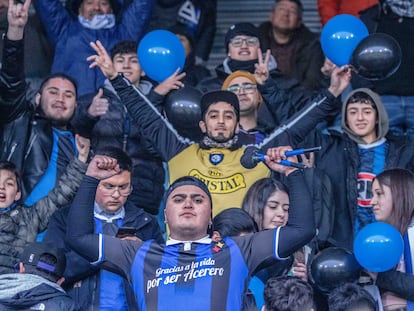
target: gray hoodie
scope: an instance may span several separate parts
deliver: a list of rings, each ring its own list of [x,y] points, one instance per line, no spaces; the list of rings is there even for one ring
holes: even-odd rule
[[[366,142],[359,136],[349,128],[346,118],[347,114],[346,115],[347,104],[349,100],[355,93],[360,92],[366,93],[371,99],[376,108],[377,114],[376,139],[371,143],[374,143],[384,138],[388,132],[389,128],[388,114],[387,113],[378,94],[367,88],[358,88],[349,93],[345,99],[342,108],[342,115],[341,126],[343,131],[354,141],[359,144],[366,145]]]

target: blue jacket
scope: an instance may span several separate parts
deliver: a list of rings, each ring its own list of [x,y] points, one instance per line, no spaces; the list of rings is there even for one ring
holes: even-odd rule
[[[73,77],[77,81],[78,87],[78,96],[95,92],[103,83],[105,79],[99,68],[89,69],[89,62],[85,59],[89,56],[95,54],[94,50],[89,46],[90,41],[100,40],[108,51],[118,42],[122,40],[130,40],[139,41],[145,32],[148,21],[151,13],[153,0],[135,0],[117,16],[117,22],[114,27],[107,29],[101,29],[97,30],[85,28],[77,19],[73,19],[69,12],[65,8],[59,0],[38,0],[36,3],[36,9],[49,37],[55,49],[55,55],[52,67],[52,72],[63,72]]]

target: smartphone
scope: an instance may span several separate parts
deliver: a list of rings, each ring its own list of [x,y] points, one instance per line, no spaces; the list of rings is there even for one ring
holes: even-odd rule
[[[137,234],[138,229],[134,227],[120,227],[117,232],[116,237],[121,238],[128,236],[135,236],[136,232]]]

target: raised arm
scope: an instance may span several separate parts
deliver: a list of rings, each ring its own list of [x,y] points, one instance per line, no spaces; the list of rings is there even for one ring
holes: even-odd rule
[[[156,151],[164,161],[168,161],[177,154],[189,145],[190,142],[177,134],[172,125],[165,119],[154,105],[134,86],[124,77],[116,72],[111,59],[99,40],[95,43],[91,42],[91,47],[96,51],[96,55],[89,56],[87,60],[91,62],[90,67],[99,67],[105,76],[110,80],[122,102],[126,107],[140,129],[141,135],[149,139]],[[174,81],[170,86],[175,86],[180,87],[179,75],[177,70],[172,76]]]
[[[7,16],[9,26],[4,41],[2,63],[0,74],[0,122],[7,123],[13,120],[26,110],[26,102],[25,98],[26,90],[26,85],[24,73],[24,49],[23,42],[24,28],[27,24],[29,7],[32,0],[27,0],[24,4],[9,0],[9,4]]]
[[[128,277],[129,270],[136,251],[142,243],[135,241],[122,240],[106,235],[94,233],[94,216],[93,212],[94,208],[95,194],[100,180],[108,178],[119,173],[119,166],[116,160],[108,156],[96,155],[90,162],[80,187],[71,206],[67,221],[67,225],[66,240],[71,248],[90,262],[99,263],[103,262],[103,267],[108,269],[125,277]]]
[[[351,71],[346,65],[341,67],[335,67],[332,74],[330,87],[326,90],[322,91],[318,96],[302,109],[286,121],[283,125],[273,131],[262,143],[259,147],[263,150],[279,145],[280,139],[286,139],[283,141],[287,141],[293,146],[295,146],[301,142],[307,134],[313,130],[319,122],[324,121],[325,119],[334,117],[339,112],[342,105],[339,96],[350,83]]]
[[[31,207],[34,215],[39,218],[39,231],[43,231],[47,227],[48,221],[52,214],[59,208],[71,203],[78,189],[86,169],[90,146],[90,140],[76,135],[76,145],[78,152],[78,156],[71,161],[62,175],[59,179],[55,187],[48,195],[37,202]]]

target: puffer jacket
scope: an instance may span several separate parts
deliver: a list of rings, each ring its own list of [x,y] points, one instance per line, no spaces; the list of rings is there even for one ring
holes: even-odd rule
[[[123,10],[114,27],[106,29],[90,29],[83,26],[77,19],[73,19],[71,15],[65,8],[61,2],[57,0],[40,0],[35,3],[37,12],[55,49],[55,54],[51,72],[63,72],[71,76],[77,81],[78,87],[78,96],[94,92],[102,85],[105,79],[99,68],[89,68],[89,62],[85,59],[96,52],[88,45],[92,41],[100,40],[108,51],[118,42],[122,40],[130,40],[139,41],[145,32],[152,8],[153,0],[135,0]]]
[[[72,300],[59,285],[51,282],[40,276],[32,274],[27,274],[13,273],[0,275],[0,309],[3,311],[9,311],[18,310],[22,311],[26,310],[63,311],[71,311],[75,310],[75,306]]]
[[[47,196],[40,200],[31,207],[19,204],[10,210],[0,213],[0,274],[15,272],[14,267],[27,244],[34,241],[38,233],[46,229],[50,217],[59,207],[69,204],[73,198],[79,186],[86,169],[87,165],[76,158],[74,158],[70,163],[65,172],[60,178],[55,188]]]

